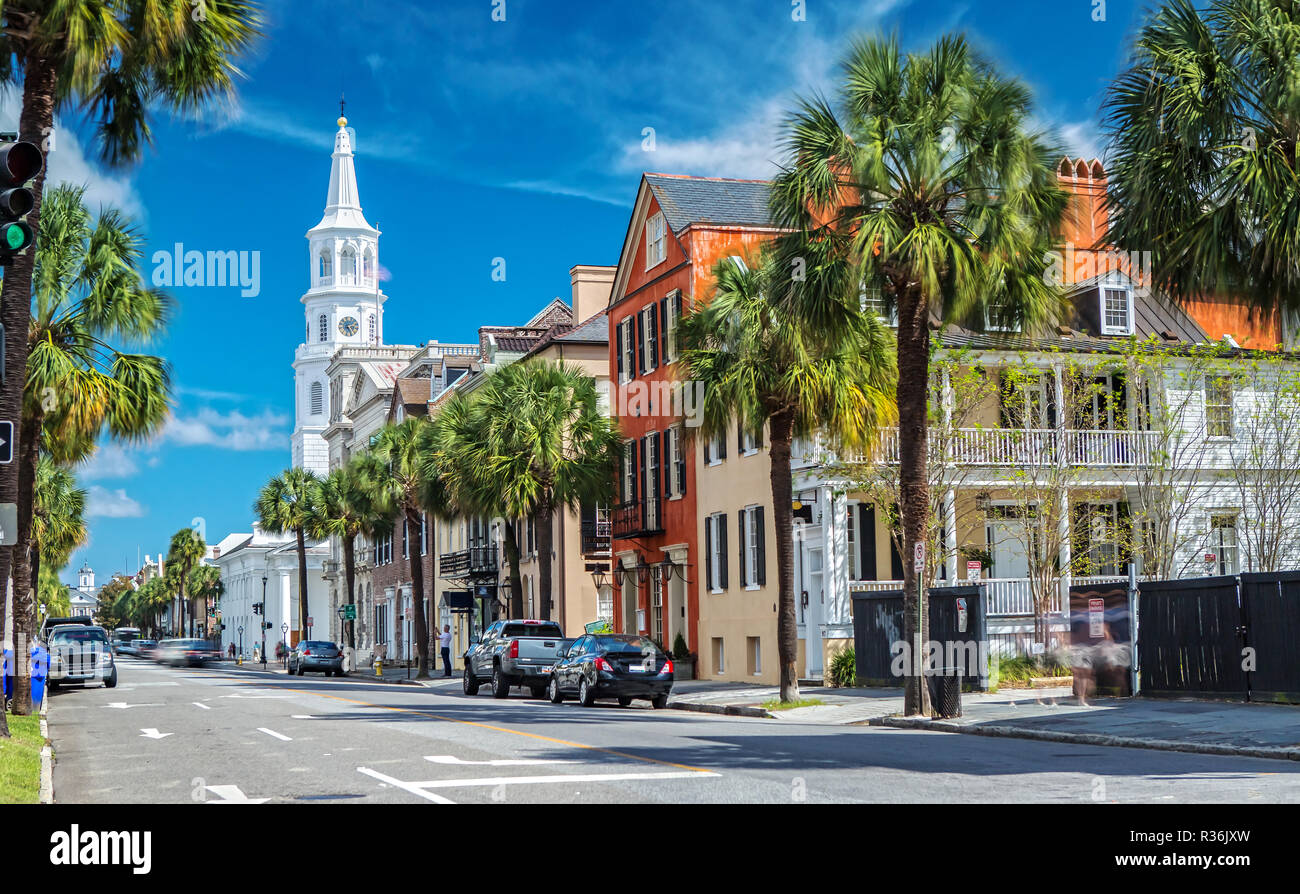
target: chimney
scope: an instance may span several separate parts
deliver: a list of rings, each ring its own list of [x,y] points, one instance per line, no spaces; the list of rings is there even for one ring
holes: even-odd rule
[[[1105,202],[1107,191],[1107,177],[1102,163],[1097,158],[1089,162],[1082,158],[1072,159],[1064,157],[1058,167],[1058,179],[1061,185],[1071,196],[1062,229],[1064,241],[1071,243],[1079,250],[1100,249],[1105,244],[1108,228],[1108,216]]]
[[[617,267],[609,266],[576,265],[571,270],[573,321],[577,324],[607,309]]]

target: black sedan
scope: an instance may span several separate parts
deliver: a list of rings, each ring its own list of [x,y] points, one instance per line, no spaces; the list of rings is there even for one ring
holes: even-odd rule
[[[671,660],[652,640],[642,636],[611,634],[588,634],[573,642],[564,657],[559,659],[552,669],[548,691],[551,702],[558,704],[572,694],[583,706],[591,706],[598,699],[615,698],[621,706],[627,706],[634,698],[649,699],[655,708],[665,708],[673,681],[673,666]]]
[[[321,672],[326,676],[343,676],[343,654],[336,644],[328,641],[302,641],[288,654],[287,669],[290,675],[303,675],[306,671]]]

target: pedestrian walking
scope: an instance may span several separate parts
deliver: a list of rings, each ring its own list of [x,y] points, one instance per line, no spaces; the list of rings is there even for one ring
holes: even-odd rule
[[[439,638],[440,642],[441,654],[444,667],[444,677],[448,677],[452,676],[450,656],[450,649],[452,636],[449,625],[444,625],[443,631]]]

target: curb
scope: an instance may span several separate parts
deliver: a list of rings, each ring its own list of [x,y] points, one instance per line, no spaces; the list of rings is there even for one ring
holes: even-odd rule
[[[766,719],[775,719],[774,715],[762,708],[749,706],[723,705],[677,701],[668,701],[667,708],[715,714],[751,717]]]
[[[1223,756],[1249,757],[1300,761],[1300,747],[1270,746],[1243,746],[1216,744],[1204,744],[1173,740],[1148,739],[1089,733],[1071,733],[1043,730],[1032,730],[1007,726],[977,726],[949,721],[918,718],[886,717],[870,719],[866,725],[904,729],[914,729],[995,737],[1017,738],[1060,743],[1133,748]]]
[[[48,712],[49,698],[43,698],[40,714],[39,731],[45,741],[40,753],[41,765],[40,773],[39,800],[40,804],[53,804],[54,798],[52,776],[52,747],[50,742],[47,718]]]

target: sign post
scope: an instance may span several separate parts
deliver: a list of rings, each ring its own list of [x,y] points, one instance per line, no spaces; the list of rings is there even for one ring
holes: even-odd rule
[[[917,623],[913,646],[913,666],[916,671],[915,676],[922,677],[923,669],[920,663],[921,659],[922,636],[925,602],[924,574],[926,551],[925,540],[919,540],[914,546],[914,568],[917,584]],[[923,691],[918,691],[918,707],[924,703],[924,691],[925,681],[921,680],[920,685]]]

